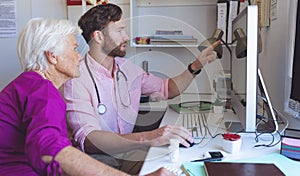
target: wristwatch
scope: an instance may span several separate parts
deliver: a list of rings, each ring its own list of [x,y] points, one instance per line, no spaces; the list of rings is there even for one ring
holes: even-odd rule
[[[201,71],[201,69],[196,71],[194,71],[191,67],[192,63],[191,62],[188,66],[188,71],[193,75],[198,75]]]

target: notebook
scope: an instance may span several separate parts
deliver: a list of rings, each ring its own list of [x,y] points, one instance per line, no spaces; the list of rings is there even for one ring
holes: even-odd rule
[[[183,108],[178,105],[180,104],[169,104],[169,107],[176,112],[181,114],[184,113],[192,113],[193,111],[186,108]]]
[[[256,163],[245,163],[225,162],[204,162],[204,169],[206,173],[207,176],[282,176],[286,175],[274,164]]]
[[[205,103],[200,107],[193,107],[189,108],[185,107],[180,107],[180,105],[178,104],[169,104],[169,107],[176,112],[182,114],[190,113],[201,112],[207,112],[212,109],[212,107],[211,103]]]

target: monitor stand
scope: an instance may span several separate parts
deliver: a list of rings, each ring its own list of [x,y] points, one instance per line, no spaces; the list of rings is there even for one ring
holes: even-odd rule
[[[267,121],[269,122],[265,122],[261,124],[258,124],[257,129],[256,127],[256,132],[261,133],[271,133],[275,131],[273,130],[277,128],[276,127],[273,121]],[[226,121],[228,122],[224,122],[226,130],[229,132],[234,133],[245,132],[243,127],[241,123],[240,122],[236,122]]]
[[[225,125],[226,130],[229,132],[235,133],[244,132],[244,128],[243,128],[241,123],[239,122],[233,122],[229,121],[224,123]]]
[[[271,120],[270,120],[266,122],[261,123],[263,124],[258,124],[256,131],[259,133],[271,133],[276,132],[277,129],[276,128],[275,122]]]
[[[278,125],[277,118],[276,116],[272,105],[267,91],[266,86],[263,79],[260,69],[258,69],[258,76],[259,80],[258,84],[258,88],[260,92],[260,97],[263,101],[263,106],[265,106],[266,117],[264,117],[264,120],[260,123],[257,124],[257,132],[262,133],[276,133],[278,129]],[[261,119],[261,115],[257,115],[258,118],[256,119]]]
[[[263,102],[264,106],[265,104],[265,109],[266,115],[267,115],[261,123],[259,122],[262,117],[262,116],[257,114],[256,119],[257,124],[255,133],[256,132],[261,133],[275,133],[278,129],[278,125],[275,113],[274,112],[273,107],[270,100],[264,81],[262,75],[260,71],[260,69],[258,69],[258,89],[260,93],[260,98],[262,98]],[[226,122],[224,123],[227,131],[230,132],[236,132],[234,133],[241,132],[245,132],[245,131],[241,123],[242,122]]]

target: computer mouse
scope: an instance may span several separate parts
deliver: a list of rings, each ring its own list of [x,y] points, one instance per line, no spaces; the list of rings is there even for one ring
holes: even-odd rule
[[[190,148],[191,147],[196,143],[192,142],[191,142],[187,140],[185,141],[190,144]],[[179,147],[183,147],[188,148],[184,146],[185,145],[179,144]]]

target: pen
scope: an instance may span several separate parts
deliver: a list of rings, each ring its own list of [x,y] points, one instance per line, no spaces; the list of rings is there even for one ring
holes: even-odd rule
[[[220,161],[223,159],[221,158],[206,158],[202,159],[193,160],[190,162],[198,162],[211,161]]]

